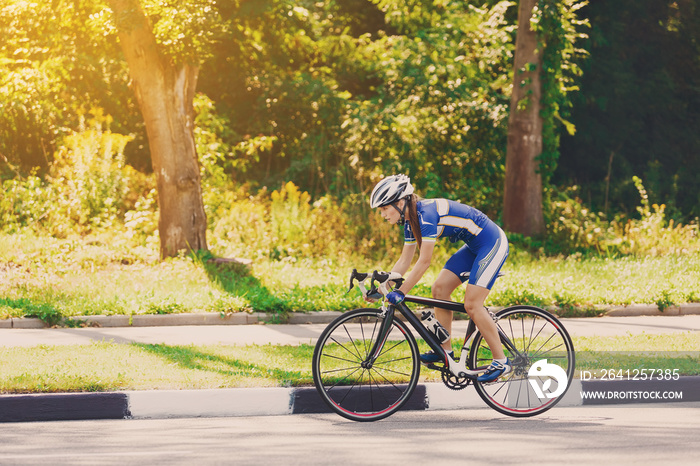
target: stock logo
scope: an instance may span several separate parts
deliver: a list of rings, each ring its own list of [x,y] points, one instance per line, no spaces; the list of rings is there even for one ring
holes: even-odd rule
[[[531,366],[528,372],[528,380],[539,399],[554,398],[564,393],[568,384],[568,380],[565,370],[556,365],[548,363],[546,359],[542,359]],[[556,383],[556,389],[551,391],[553,379]],[[540,387],[540,381],[545,379]]]

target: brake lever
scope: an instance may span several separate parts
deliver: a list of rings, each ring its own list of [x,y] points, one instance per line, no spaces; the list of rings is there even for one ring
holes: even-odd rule
[[[350,292],[355,286],[355,280],[357,280],[357,285],[360,289],[363,296],[368,297],[374,298],[381,297],[381,294],[378,294],[376,289],[371,289],[368,293],[365,283],[369,277],[369,273],[362,273],[358,272],[354,268],[350,276],[350,284],[346,294]]]
[[[372,275],[372,280],[371,282],[373,290],[378,290],[382,295],[386,296],[390,291],[388,287],[390,281],[394,281],[398,288],[402,284],[404,280],[400,274],[396,272],[379,272],[375,270]],[[378,287],[375,285],[375,281],[380,282]]]
[[[358,270],[354,269],[353,270],[351,273],[349,281],[350,281],[348,290],[347,290],[346,294],[350,292],[354,287],[355,274],[356,275]]]

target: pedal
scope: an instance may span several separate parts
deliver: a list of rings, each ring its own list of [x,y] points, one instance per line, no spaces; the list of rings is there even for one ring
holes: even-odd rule
[[[468,370],[465,372],[458,374],[462,377],[467,377],[471,379],[475,379],[479,376],[485,372],[486,368],[481,368],[483,369],[473,370]]]

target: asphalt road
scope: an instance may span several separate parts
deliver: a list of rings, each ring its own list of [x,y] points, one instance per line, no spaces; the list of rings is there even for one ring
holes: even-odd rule
[[[344,420],[335,415],[313,415],[161,420],[86,421],[7,424],[0,425],[0,464],[25,465],[102,465],[145,464],[151,465],[230,464],[243,465],[276,464],[292,465],[339,464],[516,464],[520,465],[573,464],[697,465],[697,434],[700,430],[700,403],[686,403],[681,406],[643,406],[558,408],[538,417],[519,419],[502,416],[489,409],[477,409],[433,412],[401,412],[385,420],[373,423],[357,423]]]
[[[316,340],[327,324],[267,325],[136,327],[75,328],[37,329],[0,329],[0,347],[54,345],[86,344],[92,341],[113,341],[119,343],[140,343],[181,345],[192,344],[227,344],[234,345],[257,344],[289,344],[294,345],[302,343],[314,344]],[[651,334],[683,332],[700,332],[700,315],[674,316],[601,317],[595,318],[562,319],[563,324],[572,336],[605,336],[646,333]],[[453,334],[461,335],[465,333],[467,321],[454,321]]]

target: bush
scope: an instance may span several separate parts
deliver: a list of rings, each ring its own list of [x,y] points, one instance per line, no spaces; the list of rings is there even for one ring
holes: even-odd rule
[[[7,233],[26,229],[64,239],[71,233],[85,234],[96,229],[112,228],[126,222],[130,234],[151,235],[155,233],[155,194],[153,177],[140,173],[125,163],[124,150],[127,143],[132,140],[131,136],[112,133],[108,128],[111,119],[95,108],[90,119],[81,118],[80,128],[66,137],[56,154],[47,176],[44,180],[33,174],[25,178],[20,177],[2,182],[4,194],[0,201],[0,228]]]
[[[24,179],[16,179],[6,180],[2,183],[3,195],[0,199],[0,226],[3,231],[11,233],[26,228],[39,229],[40,223],[52,213],[56,195],[52,186],[45,183],[36,176],[32,175]]]
[[[547,214],[547,233],[545,241],[541,243],[514,235],[510,238],[532,249],[539,248],[541,252],[552,254],[569,254],[577,252],[607,256],[628,255],[641,256],[645,255],[686,254],[700,251],[700,239],[698,224],[676,225],[673,220],[667,220],[665,216],[665,205],[650,204],[641,179],[634,176],[633,180],[639,192],[641,200],[638,208],[639,218],[629,218],[619,215],[611,220],[607,220],[605,214],[592,212],[583,206],[582,201],[576,197],[576,187],[559,192],[556,199],[551,200]]]
[[[103,226],[110,226],[116,222],[118,215],[125,212],[133,171],[124,162],[124,148],[133,137],[112,133],[102,127],[109,124],[110,119],[101,115],[101,111],[94,111],[95,117],[87,122],[81,117],[80,129],[67,137],[57,153],[55,161],[51,167],[49,181],[56,188],[59,196],[58,202],[60,211],[72,224],[85,228]]]
[[[219,255],[241,255],[252,259],[263,258],[275,260],[295,261],[302,258],[349,257],[356,253],[366,256],[382,257],[399,243],[397,233],[378,216],[366,206],[366,200],[351,198],[342,203],[331,196],[325,196],[312,203],[309,193],[301,191],[294,183],[290,182],[269,194],[265,189],[254,196],[246,194],[243,188],[231,196],[226,207],[218,198],[216,210],[209,208],[210,218],[210,233],[209,242]]]

